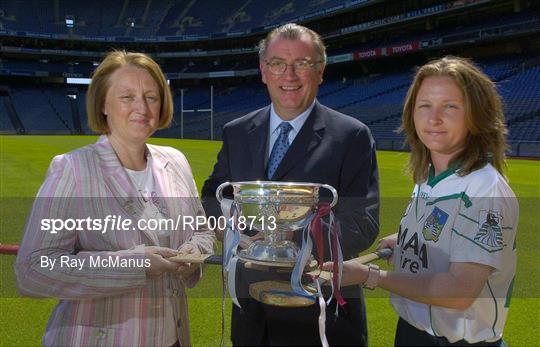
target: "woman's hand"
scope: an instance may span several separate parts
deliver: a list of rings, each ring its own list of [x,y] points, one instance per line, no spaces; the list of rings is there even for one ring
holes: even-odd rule
[[[358,260],[352,259],[347,261],[343,262],[342,275],[341,282],[341,286],[347,286],[359,284],[361,285],[364,284],[367,279],[369,270],[367,266],[362,264]],[[332,271],[333,262],[325,262],[323,265],[323,271]]]
[[[390,235],[383,238],[379,240],[379,245],[378,243],[377,250],[379,250],[385,248],[389,248],[393,251],[391,256],[387,259],[387,263],[389,264],[393,264],[393,261],[395,253],[395,248],[397,244],[397,233]]]
[[[150,267],[146,268],[146,275],[151,278],[157,277],[161,275],[165,272],[174,272],[178,270],[180,264],[165,259],[176,255],[178,251],[168,248],[164,247],[152,246],[146,246],[145,249],[145,259],[150,259]]]
[[[176,271],[184,278],[188,277],[194,273],[195,271],[199,271],[200,267],[200,264],[184,263],[178,263],[179,267]],[[179,248],[178,252],[179,254],[200,255],[201,253],[197,247],[189,243],[185,243]]]
[[[218,227],[217,224],[213,231],[217,239],[218,240],[222,242],[223,242],[224,238],[224,236],[226,229]]]

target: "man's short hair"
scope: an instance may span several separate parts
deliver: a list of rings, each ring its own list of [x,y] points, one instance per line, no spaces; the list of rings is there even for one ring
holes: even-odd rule
[[[309,36],[314,45],[319,60],[325,65],[327,59],[326,52],[326,48],[319,34],[308,28],[294,23],[287,23],[269,32],[265,38],[260,41],[258,46],[259,50],[259,56],[260,60],[263,60],[265,56],[267,48],[272,41],[277,38],[283,38],[291,40],[297,40],[301,39],[303,35]]]
[[[96,132],[102,134],[109,133],[106,115],[103,113],[103,109],[107,93],[111,85],[110,78],[113,73],[120,68],[126,66],[132,66],[146,70],[152,77],[158,86],[160,95],[161,102],[160,115],[158,125],[158,129],[162,129],[169,126],[173,117],[173,106],[172,95],[169,86],[161,69],[157,63],[148,56],[142,53],[138,53],[122,51],[113,51],[107,55],[93,73],[91,82],[87,92],[86,107],[89,128]]]

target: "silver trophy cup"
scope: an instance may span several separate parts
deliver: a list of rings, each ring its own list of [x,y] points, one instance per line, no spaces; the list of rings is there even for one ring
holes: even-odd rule
[[[246,222],[256,230],[264,233],[264,239],[253,242],[247,249],[239,252],[239,257],[248,261],[256,261],[275,265],[280,264],[284,266],[294,266],[300,248],[293,242],[286,239],[287,234],[292,235],[293,231],[303,227],[307,219],[318,207],[320,188],[325,188],[331,191],[333,198],[330,207],[334,207],[338,199],[337,192],[332,186],[325,184],[286,182],[262,181],[246,181],[244,182],[226,182],[220,185],[215,193],[220,204],[223,199],[222,190],[229,185],[233,187],[234,199],[238,207],[239,214],[245,218]]]

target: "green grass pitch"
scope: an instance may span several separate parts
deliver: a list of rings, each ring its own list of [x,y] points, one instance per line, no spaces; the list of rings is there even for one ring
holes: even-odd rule
[[[504,335],[505,341],[511,346],[540,346],[540,293],[539,289],[540,239],[539,217],[540,205],[540,161],[510,159],[507,164],[510,183],[520,202],[520,219],[517,238],[518,256],[518,267],[509,316]],[[26,214],[37,191],[44,178],[48,165],[53,156],[96,141],[96,136],[0,136],[0,243],[19,243]],[[0,256],[0,346],[38,346],[47,321],[56,300],[50,299],[37,300],[18,297],[15,288],[13,270],[14,256]],[[189,306],[192,342],[196,346],[218,346],[220,341],[221,318],[221,296],[220,269],[215,266],[207,266],[204,278],[197,287],[189,291]],[[378,155],[381,190],[381,236],[394,232],[412,189],[412,181],[402,173],[408,153],[379,151]],[[370,342],[370,346],[392,346],[397,318],[388,301],[388,294],[380,289],[366,294]],[[211,171],[221,142],[166,139],[151,139],[150,143],[173,146],[181,151],[188,157],[199,189]],[[226,330],[226,341],[228,341],[230,321],[230,300],[225,303]]]

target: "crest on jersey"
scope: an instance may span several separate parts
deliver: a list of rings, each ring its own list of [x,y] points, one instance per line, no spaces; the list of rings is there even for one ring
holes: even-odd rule
[[[481,209],[479,219],[479,229],[475,235],[474,240],[478,243],[488,247],[491,250],[498,250],[502,249],[503,245],[503,239],[502,230],[500,225],[502,217],[498,211],[488,210],[490,211],[482,210]]]
[[[448,214],[437,207],[435,207],[430,215],[427,217],[423,227],[422,233],[426,241],[432,241],[437,242],[446,222],[448,219]]]

